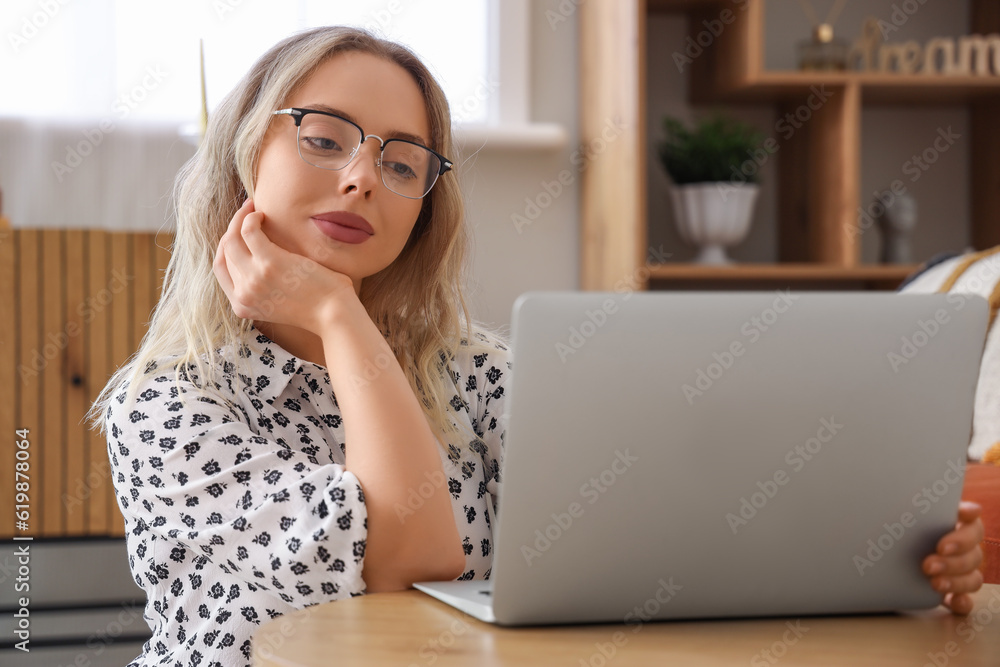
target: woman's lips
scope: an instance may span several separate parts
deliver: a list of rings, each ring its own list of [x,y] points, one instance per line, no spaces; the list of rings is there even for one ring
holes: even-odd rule
[[[312,218],[314,223],[322,233],[335,240],[352,244],[359,244],[371,238],[371,234],[359,229],[349,227],[333,222]]]

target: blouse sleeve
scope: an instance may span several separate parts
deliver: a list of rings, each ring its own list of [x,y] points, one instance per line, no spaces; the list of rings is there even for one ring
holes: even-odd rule
[[[482,344],[463,349],[456,365],[456,380],[464,398],[453,401],[453,408],[467,410],[472,429],[482,442],[471,444],[482,460],[486,491],[490,494],[494,513],[496,512],[501,491],[501,471],[503,460],[506,429],[506,385],[510,374],[511,356],[509,349],[502,342],[494,341],[487,348]]]
[[[125,387],[106,411],[109,453],[119,505],[136,530],[150,531],[173,546],[169,557],[177,562],[190,558],[213,563],[224,572],[244,580],[251,589],[268,591],[296,608],[364,593],[362,574],[367,532],[364,496],[358,479],[341,465],[317,462],[315,458],[254,432],[237,401],[222,392],[204,396],[183,372],[180,386],[186,402],[182,408],[172,370],[158,377],[143,376],[135,402],[125,406]]]

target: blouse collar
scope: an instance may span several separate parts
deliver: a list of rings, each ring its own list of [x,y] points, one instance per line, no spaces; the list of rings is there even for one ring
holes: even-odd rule
[[[251,327],[238,353],[242,357],[249,360],[255,372],[255,377],[249,378],[241,377],[242,383],[261,399],[271,403],[281,394],[295,375],[305,366],[316,366],[310,362],[305,361],[293,355],[269,338],[253,325]]]

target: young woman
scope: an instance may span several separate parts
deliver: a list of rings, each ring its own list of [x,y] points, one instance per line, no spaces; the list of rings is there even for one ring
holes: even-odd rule
[[[201,148],[178,177],[176,237],[162,297],[136,357],[113,377],[92,411],[107,433],[118,503],[124,516],[131,571],[148,596],[145,617],[154,634],[132,665],[248,665],[252,633],[263,620],[315,604],[370,592],[404,589],[419,580],[490,577],[491,517],[499,490],[508,351],[497,337],[470,324],[460,289],[466,240],[461,196],[447,156],[452,155],[449,111],[444,96],[427,69],[406,49],[351,28],[314,29],[284,40],[263,56],[214,114]],[[967,592],[977,590],[982,526],[975,506],[961,509],[958,526],[925,563],[957,612],[969,611]]]

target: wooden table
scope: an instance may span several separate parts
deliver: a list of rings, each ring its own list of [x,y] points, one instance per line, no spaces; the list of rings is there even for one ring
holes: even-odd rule
[[[673,621],[632,624],[506,628],[483,623],[417,591],[374,594],[315,606],[271,620],[260,627],[254,637],[254,665],[281,667],[325,665],[379,667],[534,665],[582,667],[610,667],[616,665],[682,665],[689,666],[734,665],[767,666],[778,664],[801,666],[811,665],[971,667],[1000,665],[1000,585],[988,585],[976,595],[976,610],[967,617],[954,616],[942,607],[924,612],[844,617],[813,617],[747,620]]]

